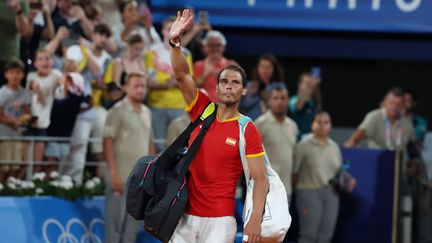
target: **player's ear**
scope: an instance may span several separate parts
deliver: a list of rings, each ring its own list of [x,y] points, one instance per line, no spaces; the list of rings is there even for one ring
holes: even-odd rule
[[[247,93],[247,89],[244,87],[242,90],[242,96],[245,96]]]

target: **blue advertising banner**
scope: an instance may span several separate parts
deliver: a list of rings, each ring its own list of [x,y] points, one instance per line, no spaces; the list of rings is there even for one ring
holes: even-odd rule
[[[42,197],[0,197],[0,242],[29,243],[41,242],[48,243],[55,243],[59,242],[68,243],[104,243],[104,228],[105,202],[104,197],[96,197],[92,199],[88,199],[76,201],[70,201],[52,197],[44,196]],[[138,236],[137,242],[142,243],[161,243],[143,231]]]
[[[51,197],[0,197],[0,208],[1,214],[0,231],[2,242],[18,242],[22,243],[45,242],[96,242],[94,243],[104,242],[104,223],[103,218],[104,199],[101,197],[90,200],[86,200],[74,202]]]
[[[432,1],[428,0],[216,0],[205,1],[201,0],[160,0],[152,2],[154,21],[160,23],[165,17],[175,14],[178,9],[184,7],[194,7],[197,17],[200,10],[208,11],[210,21],[213,26],[238,27],[251,27],[289,29],[327,30],[342,31],[423,33],[432,33]]]

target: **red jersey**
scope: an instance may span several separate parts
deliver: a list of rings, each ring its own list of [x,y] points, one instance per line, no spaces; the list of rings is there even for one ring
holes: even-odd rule
[[[235,61],[226,59],[227,58],[222,58],[220,62],[215,65],[215,73],[210,74],[201,86],[204,90],[206,90],[212,102],[218,102],[219,100],[216,91],[217,79],[217,75],[221,69],[222,70],[225,67],[231,64],[237,64]],[[205,61],[206,60],[202,60],[194,63],[194,76],[198,78],[202,76],[204,71]]]
[[[217,117],[213,122],[204,138],[196,155],[189,169],[188,187],[189,193],[189,200],[186,212],[195,216],[208,217],[213,217],[234,216],[235,210],[235,194],[237,181],[243,172],[240,155],[239,146],[239,132],[238,117],[224,121],[220,121]],[[251,122],[247,127],[245,132],[246,144],[246,157],[250,158],[262,156],[264,155],[261,138],[257,129]],[[198,90],[197,95],[190,105],[186,109],[190,114],[193,121],[199,116],[210,101],[209,97]],[[191,134],[190,143],[196,138],[199,133],[200,129],[196,128]]]

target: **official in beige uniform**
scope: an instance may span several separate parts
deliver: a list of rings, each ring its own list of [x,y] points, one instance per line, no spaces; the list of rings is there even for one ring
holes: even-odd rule
[[[295,157],[293,171],[293,176],[296,183],[296,203],[299,217],[300,229],[300,237],[298,243],[330,243],[332,238],[337,219],[339,204],[339,198],[336,192],[330,187],[329,182],[337,173],[341,166],[342,162],[342,157],[341,152],[338,146],[328,135],[331,129],[331,123],[329,114],[325,112],[320,112],[315,115],[312,125],[313,136],[304,139],[295,147]]]
[[[357,145],[363,138],[368,138],[368,148],[377,148],[394,150],[399,149],[405,151],[408,143],[412,140],[415,140],[415,132],[411,121],[403,116],[404,102],[403,98],[404,92],[399,88],[392,88],[384,98],[383,107],[369,112],[364,119],[357,130],[345,144],[346,147],[352,147]]]
[[[191,120],[188,114],[185,114],[181,116],[174,119],[169,125],[167,130],[166,145],[167,146],[171,145],[177,138],[187,127],[190,124]]]
[[[293,151],[296,143],[298,132],[298,128],[295,122],[286,116],[288,110],[289,100],[288,90],[286,88],[283,84],[277,84],[270,87],[270,97],[269,102],[270,110],[258,117],[255,123],[261,134],[266,151],[273,168],[278,174],[284,184],[289,200],[292,193],[291,182],[291,178],[293,162]]]
[[[125,85],[126,97],[109,110],[104,131],[104,152],[108,167],[108,173],[106,175],[106,208],[105,231],[105,242],[114,243],[134,243],[137,237],[137,233],[142,225],[142,221],[137,221],[130,216],[126,211],[126,194],[124,184],[136,161],[144,155],[153,154],[155,150],[152,140],[151,113],[149,109],[141,103],[145,97],[147,84],[145,77],[139,74],[129,74]]]

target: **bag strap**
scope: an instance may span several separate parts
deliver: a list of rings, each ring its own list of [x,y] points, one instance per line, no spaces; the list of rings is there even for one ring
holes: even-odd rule
[[[239,119],[238,118],[239,132],[239,150],[246,182],[247,184],[251,180],[250,169],[249,171],[246,155],[246,144],[245,133],[247,125],[251,122],[253,122],[251,118],[247,116],[241,115]],[[267,154],[263,144],[263,147],[267,172],[268,177],[274,176],[273,173],[275,173],[271,167]]]
[[[187,146],[190,136],[194,129],[202,122],[212,114],[213,114],[216,109],[216,105],[210,102],[203,111],[200,116],[197,117],[194,121],[190,122],[188,126],[177,138],[170,146],[168,146],[164,152],[160,153],[160,157],[159,160],[166,161],[170,161],[177,157],[179,148],[182,148]],[[161,169],[168,170],[172,168],[170,164],[160,164]]]
[[[187,153],[184,158],[180,161],[176,167],[175,172],[178,176],[177,179],[181,180],[184,178],[188,171],[189,167],[193,160],[201,144],[203,139],[215,118],[216,118],[217,105],[213,103],[211,103],[214,107],[211,114],[210,111],[204,111],[203,114],[202,118],[204,119],[204,123],[202,124],[200,133],[198,135],[194,140]]]
[[[246,150],[245,152],[246,147],[245,130],[247,126],[248,123],[252,121],[252,119],[246,116],[243,115],[242,114],[238,120],[239,130],[239,146],[240,156],[246,181],[246,183],[249,183],[250,177],[250,173],[247,162],[246,155]]]

